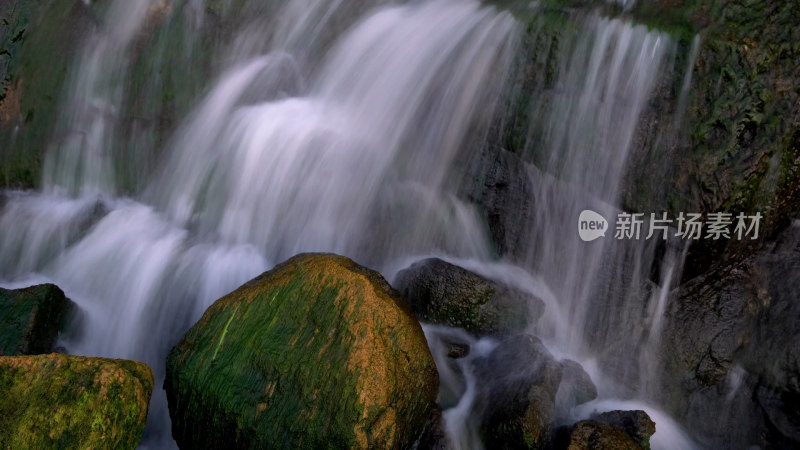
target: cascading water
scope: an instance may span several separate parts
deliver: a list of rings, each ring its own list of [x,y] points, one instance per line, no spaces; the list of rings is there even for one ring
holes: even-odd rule
[[[150,4],[150,0],[114,1],[106,17],[115,26],[104,28],[93,33],[83,47],[83,52],[73,73],[72,88],[66,95],[59,131],[65,133],[54,142],[55,150],[50,152],[45,163],[45,185],[51,187],[57,186],[71,193],[114,192],[113,165],[111,151],[115,144],[114,129],[118,120],[119,108],[128,74],[128,49],[147,15]]]
[[[575,411],[568,421],[585,419],[593,412],[634,405],[662,419],[652,440],[653,448],[685,449],[695,446],[676,423],[654,405],[622,399],[653,400],[658,381],[657,366],[663,313],[679,277],[686,248],[673,241],[644,240],[648,232],[646,222],[638,241],[615,240],[614,227],[624,173],[635,144],[637,126],[658,81],[667,70],[677,48],[668,35],[617,19],[588,16],[583,19],[584,29],[568,37],[558,51],[554,86],[539,86],[538,99],[531,107],[531,125],[523,153],[539,165],[527,167],[533,200],[526,243],[511,251],[519,266],[481,261],[448,260],[493,279],[529,292],[546,303],[545,316],[529,330],[546,341],[549,349],[558,355],[580,361],[600,388],[600,398]],[[475,380],[469,374],[471,360],[461,361],[464,379],[453,383],[451,376],[443,379],[450,389],[463,393],[462,401],[444,413],[451,441],[477,448],[474,418],[463,410],[471,407]],[[580,212],[589,208],[602,214],[612,225],[605,238],[589,243],[580,240],[575,226]],[[427,328],[428,340],[439,343],[452,339],[449,332]],[[487,339],[468,342],[479,349],[497,344]],[[439,353],[437,363],[440,367],[449,363]]]
[[[533,107],[533,122],[527,151],[541,161],[542,171],[532,170],[535,214],[532,219],[530,244],[523,256],[526,262],[547,284],[559,301],[552,310],[561,309],[564,322],[544,321],[556,327],[539,332],[552,336],[559,347],[571,353],[594,354],[642,332],[635,328],[642,318],[638,310],[649,289],[648,278],[655,251],[652,241],[644,242],[648,230],[644,227],[639,241],[616,240],[613,227],[618,212],[619,190],[641,115],[657,82],[674,50],[674,45],[667,35],[616,19],[589,17],[586,21],[587,32],[580,34],[566,44],[560,57],[556,84]],[[589,243],[580,240],[575,230],[576,218],[583,209],[591,209],[605,216],[611,225],[606,238]]]
[[[668,37],[622,21],[591,17],[559,55],[558,84],[534,105],[529,150],[542,169],[530,168],[536,208],[530,241],[520,261],[493,261],[491,243],[477,207],[459,197],[457,181],[474,142],[486,139],[511,66],[518,33],[512,16],[471,0],[434,0],[372,8],[325,1],[289,1],[272,10],[277,17],[246,23],[217,56],[227,64],[169,142],[155,175],[139,179],[130,198],[119,197],[119,166],[125,162],[115,149],[134,39],[158,11],[199,28],[206,20],[202,1],[190,1],[182,7],[152,0],[114,1],[103,18],[110,33],[93,35],[81,55],[64,106],[65,114],[47,158],[43,194],[8,193],[0,222],[0,282],[11,287],[48,279],[62,287],[81,308],[82,317],[62,343],[70,353],[138,359],[148,363],[162,380],[166,353],[211,302],[284,259],[304,250],[343,253],[390,276],[421,256],[436,254],[474,271],[533,293],[547,303],[547,313],[533,330],[555,351],[589,363],[604,346],[618,343],[621,333],[641,332],[641,316],[630,312],[653,292],[655,321],[663,309],[675,268],[662,270],[661,291],[647,278],[657,250],[652,246],[578,242],[573,221],[586,206],[612,218],[640,114],[673,48]],[[468,376],[469,358],[461,363],[467,385],[451,389],[457,397],[444,414],[452,444],[462,448],[481,447],[470,413],[475,379]],[[165,394],[155,389],[143,447],[161,448],[171,446]],[[458,335],[475,349],[470,358],[485,356],[496,344],[437,327],[425,329],[435,354],[440,336]],[[637,394],[606,381],[619,372],[603,367],[590,371],[606,397]],[[130,146],[149,158],[160,152],[138,141]],[[659,422],[661,437],[679,428]],[[584,330],[592,330],[596,339],[590,345]],[[617,347],[612,356],[621,358],[627,348]],[[641,361],[627,354],[626,365]]]
[[[109,152],[114,116],[88,116],[81,110],[69,126],[82,136],[85,129],[95,129],[92,139],[67,146],[55,145],[49,155],[45,195],[23,194],[11,196],[5,208],[2,276],[12,283],[44,278],[59,284],[84,312],[75,335],[65,337],[63,345],[72,353],[130,358],[146,361],[162,379],[166,352],[212,301],[288,256],[301,251],[334,251],[386,266],[390,259],[437,250],[481,258],[489,254],[478,214],[446,188],[448,168],[470,131],[484,126],[485,109],[497,100],[493,86],[503,79],[513,46],[514,21],[508,14],[481,7],[477,2],[434,1],[404,6],[391,6],[371,11],[332,47],[317,70],[307,73],[294,53],[298,37],[330,32],[328,2],[310,2],[305,16],[289,4],[281,12],[304,30],[288,29],[283,36],[273,36],[274,49],[254,57],[243,56],[258,46],[242,44],[262,35],[247,27],[236,45],[246,48],[177,133],[160,175],[135,199],[115,198],[113,153]],[[125,74],[125,47],[151,2],[116,3],[106,19],[126,21],[125,39],[113,37],[80,61],[80,71],[87,71],[73,94],[89,108],[91,101],[114,104]],[[160,448],[170,443],[164,391],[155,390],[144,445]],[[136,9],[137,14],[119,13],[123,3]],[[82,194],[76,199],[57,196],[59,192]],[[111,87],[96,93],[96,84]],[[109,62],[102,58],[118,51]]]

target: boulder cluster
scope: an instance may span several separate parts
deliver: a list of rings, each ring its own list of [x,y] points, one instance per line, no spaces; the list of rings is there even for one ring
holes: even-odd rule
[[[378,273],[341,256],[329,254],[301,254],[290,259],[213,303],[169,353],[164,387],[168,401],[174,439],[181,448],[452,448],[438,369],[420,322],[469,331],[474,337],[490,337],[497,345],[484,357],[470,357],[470,372],[478,381],[471,414],[484,445],[493,448],[547,449],[554,448],[646,448],[656,427],[643,411],[608,412],[571,425],[564,422],[568,410],[597,397],[597,390],[590,377],[576,361],[556,359],[539,338],[525,332],[542,314],[545,303],[531,295],[439,259],[419,261],[397,275],[397,291]],[[56,285],[43,285],[17,290],[0,290],[0,321],[5,324],[0,340],[0,387],[5,394],[0,400],[0,412],[5,424],[0,434],[2,448],[135,448],[141,439],[155,382],[151,369],[141,362],[74,356],[52,352],[77,308]],[[469,343],[451,342],[447,355],[455,366],[472,352]]]

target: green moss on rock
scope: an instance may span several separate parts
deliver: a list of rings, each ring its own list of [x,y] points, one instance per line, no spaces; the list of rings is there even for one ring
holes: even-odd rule
[[[141,362],[50,354],[36,356],[0,357],[0,415],[3,419],[3,426],[0,430],[0,448],[26,449],[43,448],[95,448],[134,449],[140,441],[147,415],[148,406],[154,383],[152,370]]]
[[[340,256],[310,254],[297,256],[253,280],[214,303],[169,354],[165,384],[173,426],[173,436],[183,448],[402,448],[410,446],[421,432],[437,395],[438,375],[422,330],[406,302],[376,273]]]
[[[8,290],[0,288],[0,355],[26,355],[46,353],[52,351],[59,332],[63,330],[74,305],[57,286],[50,284],[46,284],[15,290]]]
[[[638,444],[627,434],[617,427],[591,420],[586,420],[576,424],[569,437],[568,445],[564,448],[568,450],[643,450],[643,447]]]

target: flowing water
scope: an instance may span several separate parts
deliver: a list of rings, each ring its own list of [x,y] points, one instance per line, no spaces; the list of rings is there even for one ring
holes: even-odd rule
[[[6,193],[0,223],[0,281],[7,287],[52,280],[79,304],[82,314],[61,343],[70,353],[138,359],[149,364],[162,380],[166,353],[214,300],[292,255],[307,251],[337,252],[381,271],[389,278],[416,259],[434,254],[538,296],[548,305],[545,316],[531,328],[554,353],[581,361],[601,390],[596,409],[619,407],[615,399],[648,399],[644,379],[652,378],[661,320],[674,281],[679,279],[682,248],[606,239],[589,244],[578,241],[574,223],[580,210],[589,207],[612,219],[618,211],[620,181],[635,143],[637,123],[657,82],[675,54],[675,44],[665,35],[622,20],[588,16],[557,54],[556,85],[535,94],[528,149],[540,167],[529,166],[535,207],[530,240],[513,260],[496,260],[479,208],[457,195],[465,159],[487,139],[510,77],[521,29],[510,14],[471,0],[430,0],[403,4],[304,0],[277,2],[258,14],[246,14],[228,42],[216,49],[217,72],[163,149],[154,147],[154,140],[120,132],[137,40],[160,22],[187,30],[182,39],[189,60],[200,46],[201,29],[212,20],[203,1],[192,0],[181,5],[151,0],[114,0],[104,13],[105,29],[87,37],[64,96],[62,117],[45,162],[42,193]],[[443,390],[453,396],[444,415],[450,441],[459,448],[481,447],[471,409],[476,380],[469,375],[470,358],[485,357],[498,343],[437,326],[425,329],[442,374]],[[142,446],[156,448],[172,447],[165,395],[158,381]],[[457,375],[440,362],[440,337],[455,335],[474,348]],[[652,405],[645,405],[659,424],[653,448],[668,448],[689,443],[675,423]],[[175,64],[159,53],[152,56],[154,66]],[[133,171],[134,188],[123,182]],[[137,157],[158,162],[140,165]],[[654,261],[663,262],[653,276]]]

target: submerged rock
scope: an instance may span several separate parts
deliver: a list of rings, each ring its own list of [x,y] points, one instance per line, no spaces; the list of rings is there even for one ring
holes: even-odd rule
[[[43,284],[22,289],[14,290],[0,289],[0,355],[27,355],[47,353],[52,351],[59,332],[63,330],[74,307],[72,301],[65,297],[63,291],[53,284]]]
[[[550,447],[555,421],[555,398],[562,375],[562,368],[538,338],[528,335],[519,335],[504,339],[477,370],[481,385],[477,400],[482,414],[481,431],[484,443],[489,448],[509,448],[544,449]]]
[[[398,274],[396,284],[405,297],[409,300],[414,311],[421,320],[437,324],[461,328],[478,335],[505,334],[516,331],[522,331],[530,322],[539,318],[544,311],[544,303],[539,299],[521,291],[504,286],[460,267],[436,258],[431,258],[416,263]]]
[[[558,389],[556,405],[557,404],[559,408],[559,417],[565,417],[571,409],[578,405],[588,402],[597,398],[598,393],[595,385],[588,374],[579,363],[571,360],[561,360],[563,372],[561,383]]]
[[[173,436],[182,448],[394,448],[410,446],[419,437],[433,407],[438,389],[438,374],[422,330],[408,305],[378,273],[360,266],[343,256],[308,254],[295,256],[214,303],[169,354],[165,384],[173,426]]]
[[[140,441],[145,424],[154,381],[152,371],[145,364],[134,361],[82,357],[58,354],[30,356],[0,357],[0,413],[3,425],[0,429],[0,448],[28,449],[41,448],[104,448],[135,449]]]

